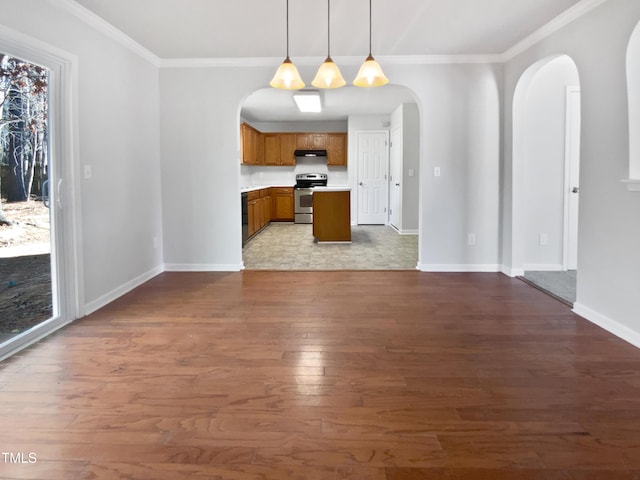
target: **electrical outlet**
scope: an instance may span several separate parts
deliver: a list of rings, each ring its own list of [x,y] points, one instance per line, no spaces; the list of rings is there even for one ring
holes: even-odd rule
[[[441,175],[441,171],[440,167],[434,167],[433,173],[434,171],[434,177],[440,177]]]
[[[414,175],[414,169],[408,169],[408,175],[409,177],[413,177]]]
[[[544,233],[541,233],[539,237],[539,245],[542,246],[547,246],[548,244],[548,234]]]
[[[160,242],[158,237],[156,236],[154,236],[153,241],[153,247],[154,249],[158,249],[160,246]]]
[[[92,170],[91,165],[84,165],[84,179],[91,179],[92,175]]]
[[[468,245],[471,246],[475,246],[476,242],[476,234],[472,233],[468,234]]]

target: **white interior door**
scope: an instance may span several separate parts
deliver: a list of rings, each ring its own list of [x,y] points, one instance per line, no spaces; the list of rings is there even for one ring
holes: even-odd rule
[[[388,217],[387,209],[388,201],[388,169],[389,165],[388,142],[388,132],[358,132],[358,224],[386,224]]]
[[[389,223],[400,231],[402,227],[401,222],[401,191],[402,169],[402,128],[397,128],[391,131],[390,146],[389,150],[390,155],[389,198]]]
[[[581,114],[580,103],[580,87],[567,87],[566,130],[565,181],[565,217],[564,250],[564,265],[567,270],[577,270],[578,236],[579,188],[580,152],[580,118]]]

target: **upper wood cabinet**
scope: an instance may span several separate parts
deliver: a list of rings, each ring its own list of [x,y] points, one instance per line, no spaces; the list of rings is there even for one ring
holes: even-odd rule
[[[241,163],[248,165],[260,165],[264,164],[264,143],[263,134],[249,125],[243,122],[240,127],[241,129]]]
[[[347,133],[326,133],[327,151],[327,164],[330,166],[347,166]]]
[[[326,149],[326,141],[327,137],[325,133],[296,133],[296,149],[322,150]]]
[[[347,133],[302,133],[298,132],[276,133],[263,133],[243,122],[241,126],[241,163],[247,165],[292,166],[296,164],[294,150],[327,150],[327,164],[331,166],[347,166]]]
[[[264,164],[270,166],[281,165],[281,139],[279,134],[273,133],[263,133],[264,145]]]
[[[280,139],[280,161],[279,165],[288,166],[295,166],[295,159],[294,152],[296,148],[296,134],[292,133],[283,133],[279,134]]]

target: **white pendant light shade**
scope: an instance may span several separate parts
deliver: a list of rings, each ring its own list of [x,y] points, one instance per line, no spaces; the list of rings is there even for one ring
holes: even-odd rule
[[[269,85],[274,88],[289,90],[299,90],[305,86],[296,67],[289,58],[289,3],[288,0],[286,2],[286,58],[277,70]]]
[[[328,52],[327,57],[323,64],[320,66],[312,83],[314,87],[323,89],[338,88],[347,85],[338,67],[331,58],[330,49],[330,0],[327,0],[327,48]]]
[[[355,86],[362,87],[375,87],[385,85],[390,82],[383,72],[381,67],[372,55],[372,32],[372,0],[369,0],[369,54],[360,68],[358,73],[353,83]]]
[[[357,75],[353,83],[355,86],[362,87],[374,87],[386,85],[389,81],[378,62],[370,55],[361,66]]]
[[[320,66],[312,83],[313,87],[327,89],[343,87],[346,83],[337,65],[333,62],[331,58],[328,56],[324,63]]]
[[[297,69],[288,56],[278,69],[270,83],[270,86],[274,88],[289,90],[296,90],[306,87]]]

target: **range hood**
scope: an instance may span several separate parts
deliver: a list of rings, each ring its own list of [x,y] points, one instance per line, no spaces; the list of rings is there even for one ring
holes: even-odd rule
[[[295,150],[294,152],[294,156],[297,157],[326,157],[327,155],[327,151],[325,150]]]

